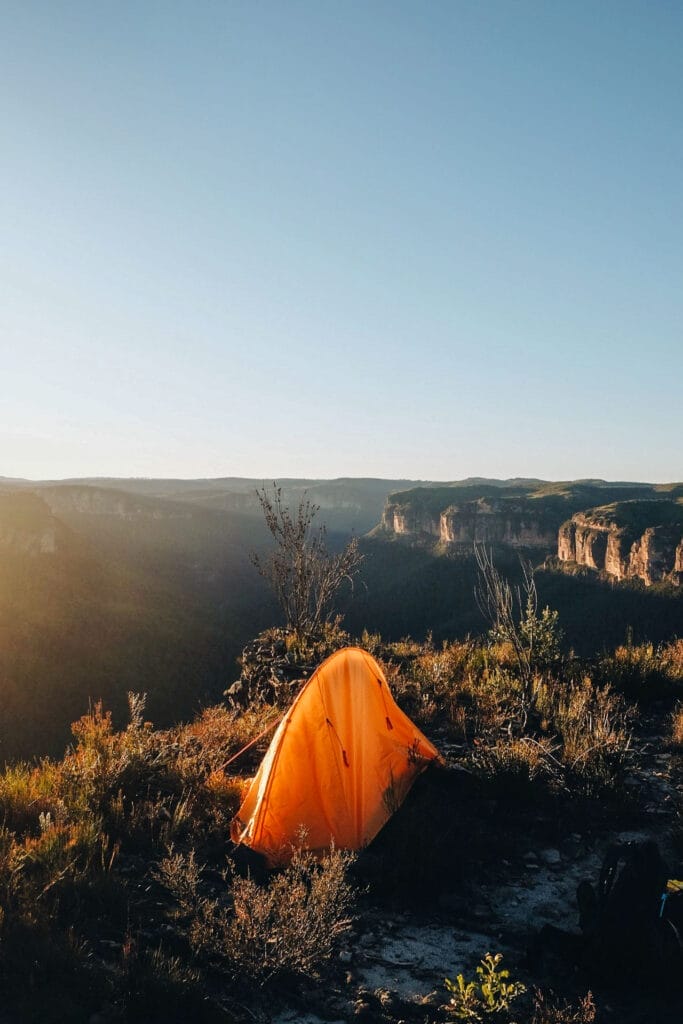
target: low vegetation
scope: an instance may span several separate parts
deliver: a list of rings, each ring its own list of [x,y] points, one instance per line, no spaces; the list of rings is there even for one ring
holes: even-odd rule
[[[189,725],[158,731],[146,720],[144,697],[129,695],[129,725],[116,731],[110,713],[97,703],[73,725],[73,743],[61,760],[9,764],[0,775],[0,965],[7,1001],[28,1019],[82,1021],[105,1005],[111,1019],[177,1019],[203,1005],[210,990],[217,1019],[239,1019],[239,1007],[316,978],[330,961],[358,911],[353,886],[368,887],[368,875],[341,850],[317,862],[301,848],[289,868],[265,883],[240,875],[229,855],[229,823],[240,803],[246,778],[253,772],[292,693],[327,649],[349,640],[336,624],[309,640],[284,632],[265,634],[243,659],[243,677],[263,680],[273,643],[290,668],[286,691],[264,685],[242,707],[238,701],[207,708]],[[480,858],[479,871],[500,858],[500,847],[491,843],[491,827],[525,828],[525,810],[561,803],[567,813],[602,814],[625,799],[622,784],[632,758],[633,706],[626,695],[648,689],[654,671],[677,693],[681,669],[680,641],[659,649],[625,646],[593,665],[559,657],[534,668],[529,686],[511,643],[496,637],[437,645],[406,640],[392,644],[367,633],[358,641],[380,659],[399,702],[442,748],[449,764],[459,766],[471,791],[463,789],[458,814],[473,824],[466,844],[458,838],[457,855]],[[487,976],[451,989],[450,1017],[483,1020],[482,998],[510,1002],[520,991],[504,977],[494,956],[481,965]],[[592,1000],[565,1006],[541,995],[525,1019],[540,1024],[594,1020]],[[420,876],[415,847],[398,843],[387,871]],[[671,713],[671,745],[680,747],[683,735],[680,705]],[[480,817],[491,799],[500,801],[497,824]],[[408,806],[387,828],[411,830]],[[451,889],[460,878],[457,858],[449,863]],[[438,845],[420,852],[430,872]],[[370,881],[366,899],[382,898],[382,886]]]
[[[671,743],[674,749],[678,751],[683,751],[683,704],[678,703],[672,713],[671,730]]]
[[[683,694],[683,639],[675,639],[669,642],[656,645],[651,643],[634,644],[630,638],[626,644],[618,646],[613,653],[600,659],[597,670],[599,678],[607,681],[615,688],[629,697],[642,703]]]

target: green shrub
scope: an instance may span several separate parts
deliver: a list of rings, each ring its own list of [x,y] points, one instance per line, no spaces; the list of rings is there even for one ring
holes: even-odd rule
[[[476,970],[476,979],[467,981],[463,974],[459,974],[454,982],[447,978],[444,983],[451,996],[446,1008],[457,1020],[478,1024],[488,1018],[501,1018],[502,1014],[510,1009],[513,1002],[526,991],[526,987],[519,981],[509,981],[510,973],[507,969],[499,969],[503,954],[486,953]]]

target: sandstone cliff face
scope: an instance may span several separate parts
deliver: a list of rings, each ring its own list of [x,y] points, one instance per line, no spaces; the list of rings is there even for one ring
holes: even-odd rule
[[[556,540],[556,530],[531,511],[520,506],[483,499],[454,505],[437,514],[428,511],[417,505],[388,502],[383,513],[382,524],[386,530],[402,537],[419,538],[433,538],[447,545],[472,547],[474,543],[499,544],[520,548],[542,548],[550,551],[554,548]]]
[[[607,553],[608,537],[608,532],[601,529],[595,529],[585,519],[582,513],[578,513],[569,521],[561,526],[558,533],[558,557],[564,561],[575,561],[579,564],[586,565],[594,569],[603,569]]]
[[[445,543],[471,546],[475,543],[498,544],[519,548],[551,548],[555,540],[555,531],[546,527],[540,519],[528,512],[510,511],[485,503],[479,503],[474,510],[460,508],[450,509],[440,515],[440,539]]]
[[[557,554],[560,561],[571,562],[604,572],[618,580],[633,578],[641,579],[647,586],[664,581],[679,585],[683,580],[683,508],[678,509],[673,502],[652,502],[650,513],[653,525],[645,525],[637,520],[647,517],[648,509],[639,508],[640,516],[635,518],[630,508],[615,506],[608,510],[598,509],[577,513],[559,528]]]
[[[417,537],[424,535],[440,538],[440,528],[439,517],[431,514],[417,506],[387,503],[384,509],[382,517],[382,524],[386,530],[402,537]]]
[[[674,568],[670,576],[671,582],[679,586],[683,586],[683,538],[676,548],[674,559]]]

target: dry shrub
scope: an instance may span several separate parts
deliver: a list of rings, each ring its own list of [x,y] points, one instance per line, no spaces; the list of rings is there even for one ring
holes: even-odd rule
[[[517,689],[514,681],[506,670],[494,665],[487,665],[479,675],[472,673],[468,674],[454,694],[447,709],[453,737],[467,743],[482,738],[496,736],[502,732],[514,717],[517,703]]]
[[[555,686],[550,700],[552,724],[562,741],[561,757],[567,771],[586,783],[589,788],[612,783],[623,769],[630,749],[630,724],[632,712],[618,695],[613,694],[608,687],[596,687],[588,676],[580,682],[570,685],[563,690]]]
[[[0,820],[9,828],[19,833],[31,830],[35,831],[41,814],[51,814],[53,819],[63,813],[64,803],[62,797],[62,774],[59,765],[45,759],[39,766],[32,766],[22,763],[6,766],[0,777]]]
[[[548,711],[553,725],[562,738],[564,759],[569,762],[582,759],[587,752],[596,748],[621,749],[628,743],[630,736],[628,729],[633,713],[621,697],[611,692],[610,687],[597,687],[587,675],[579,683],[572,683],[564,687],[557,685],[546,687],[543,699],[539,696],[539,706]]]
[[[508,796],[520,796],[526,791],[531,791],[534,784],[542,784],[555,780],[558,763],[555,758],[556,748],[548,737],[537,740],[530,737],[508,739],[500,739],[491,745],[483,745],[476,748],[471,758],[471,763],[477,774],[491,782],[495,782],[496,789]]]
[[[593,1024],[596,1018],[596,1007],[590,990],[575,1006],[565,1003],[560,1004],[552,995],[536,989],[534,993],[534,1006],[531,1024]]]
[[[68,823],[62,822],[53,822],[48,814],[42,817],[40,836],[26,838],[18,854],[24,877],[29,879],[39,898],[52,888],[66,880],[76,880],[87,877],[101,869],[109,871],[116,856],[117,849],[102,832],[101,822],[93,820]]]
[[[512,670],[516,668],[518,663],[514,648],[510,641],[500,641],[490,643],[488,647],[488,653],[492,662],[505,669]]]
[[[664,646],[662,650],[662,660],[668,674],[671,679],[683,682],[683,639],[678,638],[672,641]]]
[[[617,647],[612,655],[602,659],[599,668],[600,676],[614,688],[640,700],[655,699],[676,693],[680,693],[683,688],[683,639],[677,639],[665,644],[644,643],[637,645],[630,643]]]
[[[237,813],[248,784],[248,779],[226,775],[223,770],[217,769],[210,774],[205,783],[206,788],[215,802],[230,817]]]
[[[679,703],[672,713],[671,724],[671,744],[675,749],[679,751],[683,750],[683,704]]]
[[[260,888],[249,878],[235,878],[233,884],[234,915],[225,933],[226,953],[238,972],[250,978],[265,980],[280,972],[290,972],[307,976],[315,975],[319,967],[331,957],[336,940],[350,928],[353,891],[346,879],[346,872],[353,858],[349,853],[333,850],[319,862],[311,853],[298,850],[288,868],[273,878],[266,888]]]
[[[205,709],[196,721],[169,734],[169,740],[175,749],[176,767],[186,783],[203,780],[211,773],[224,767],[229,760],[245,746],[278,721],[282,713],[279,709],[266,703],[243,710],[219,705]],[[258,744],[251,748],[249,756],[252,760],[261,758],[272,734],[268,732]]]
[[[108,831],[135,846],[164,845],[199,827],[215,833],[220,828],[225,831],[227,820],[240,804],[242,782],[225,774],[224,764],[247,743],[277,721],[278,711],[264,706],[241,713],[219,706],[205,710],[195,722],[166,731],[154,731],[149,723],[143,721],[144,698],[130,693],[130,725],[116,733],[109,713],[98,703],[72,727],[76,742],[60,766],[61,791],[66,794],[71,808],[83,816],[92,815],[102,818]],[[259,757],[269,739],[268,734],[253,749]]]
[[[571,792],[594,796],[614,786],[624,769],[630,752],[630,725],[632,711],[620,696],[613,694],[608,687],[597,687],[588,676],[577,682],[565,682],[546,676],[535,680],[529,718],[523,713],[509,717],[506,738],[489,733],[476,742],[471,760],[476,771],[481,775],[521,794],[524,786],[541,780]],[[506,705],[502,704],[501,717]]]
[[[565,682],[549,677],[537,681],[534,693],[534,711],[545,733],[555,734],[558,741],[557,759],[561,762],[565,780],[570,785],[587,793],[595,793],[614,784],[622,772],[629,756],[631,739],[630,728],[633,712],[621,696],[612,693],[608,686],[599,687],[586,675],[582,679]]]
[[[0,825],[0,899],[6,910],[14,906],[23,884],[22,870],[25,860],[23,844],[17,841],[15,834],[5,827]],[[2,921],[6,916],[3,911]]]
[[[170,1022],[196,1020],[203,1021],[206,1017],[206,1000],[200,973],[183,962],[180,957],[168,955],[161,947],[150,949],[142,947],[132,938],[127,937],[122,947],[122,956],[120,982],[121,989],[119,997],[126,1020],[147,1021],[166,1021]],[[97,1015],[98,1019],[112,1019]]]
[[[400,663],[411,663],[413,660],[424,652],[425,648],[431,646],[429,639],[424,645],[418,642],[409,637],[404,637],[401,640],[389,643],[385,646],[385,652],[383,656],[395,659]]]
[[[387,673],[390,684],[399,702],[415,720],[426,726],[437,720],[448,727],[450,737],[459,742],[469,743],[478,738],[497,734],[503,729],[513,714],[517,698],[518,684],[504,664],[499,664],[496,651],[490,652],[477,643],[468,641],[445,643],[439,651],[430,645],[422,646],[405,641],[389,646],[393,654],[397,648],[404,665],[399,669],[393,664]]]
[[[94,704],[88,712],[72,725],[72,732],[76,742],[61,764],[63,786],[72,804],[84,803],[97,812],[104,810],[106,803],[120,791],[132,791],[136,794],[149,788],[154,782],[167,775],[170,752],[159,734],[152,731],[151,724],[142,721],[145,701],[144,695],[129,693],[130,722],[127,728],[119,732],[114,731],[110,712],[104,710],[101,700]]]
[[[438,691],[445,692],[460,680],[464,678],[470,666],[474,645],[469,642],[460,643],[454,642],[444,644],[441,650],[428,649],[416,658],[413,670],[414,675],[418,681]]]
[[[197,863],[194,848],[189,853],[175,852],[173,846],[169,845],[167,854],[159,863],[158,868],[152,871],[152,875],[169,891],[176,901],[178,915],[191,915],[198,909],[200,902],[199,891],[203,867]]]
[[[197,956],[232,976],[260,985],[281,974],[316,975],[320,966],[330,958],[336,942],[351,926],[350,915],[354,892],[347,880],[347,870],[354,858],[352,854],[333,849],[321,859],[304,850],[296,851],[290,865],[261,887],[250,878],[233,877],[230,902],[202,895],[202,868],[197,864],[194,851],[187,855],[171,851],[160,863],[157,877],[174,895],[191,946]]]

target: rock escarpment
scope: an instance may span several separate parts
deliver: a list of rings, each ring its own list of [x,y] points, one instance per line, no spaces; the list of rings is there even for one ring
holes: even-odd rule
[[[610,483],[596,480],[553,483],[525,480],[422,486],[388,496],[379,530],[385,535],[428,545],[438,544],[452,551],[471,552],[475,543],[534,551],[534,558],[556,554],[560,563],[583,566],[617,580],[640,579],[648,586],[661,582],[683,584],[683,484]]]
[[[679,585],[683,582],[683,507],[678,501],[650,500],[619,502],[574,514],[559,530],[557,555],[560,561],[574,563],[603,572],[618,580],[633,578],[641,579],[647,586],[663,581]]]
[[[557,532],[557,523],[547,516],[542,508],[534,509],[529,502],[481,497],[451,505],[439,512],[431,511],[418,503],[387,502],[383,514],[382,525],[385,530],[399,537],[420,538],[432,538],[446,545],[472,548],[474,543],[499,544],[517,548],[541,548],[550,552],[554,548]]]

